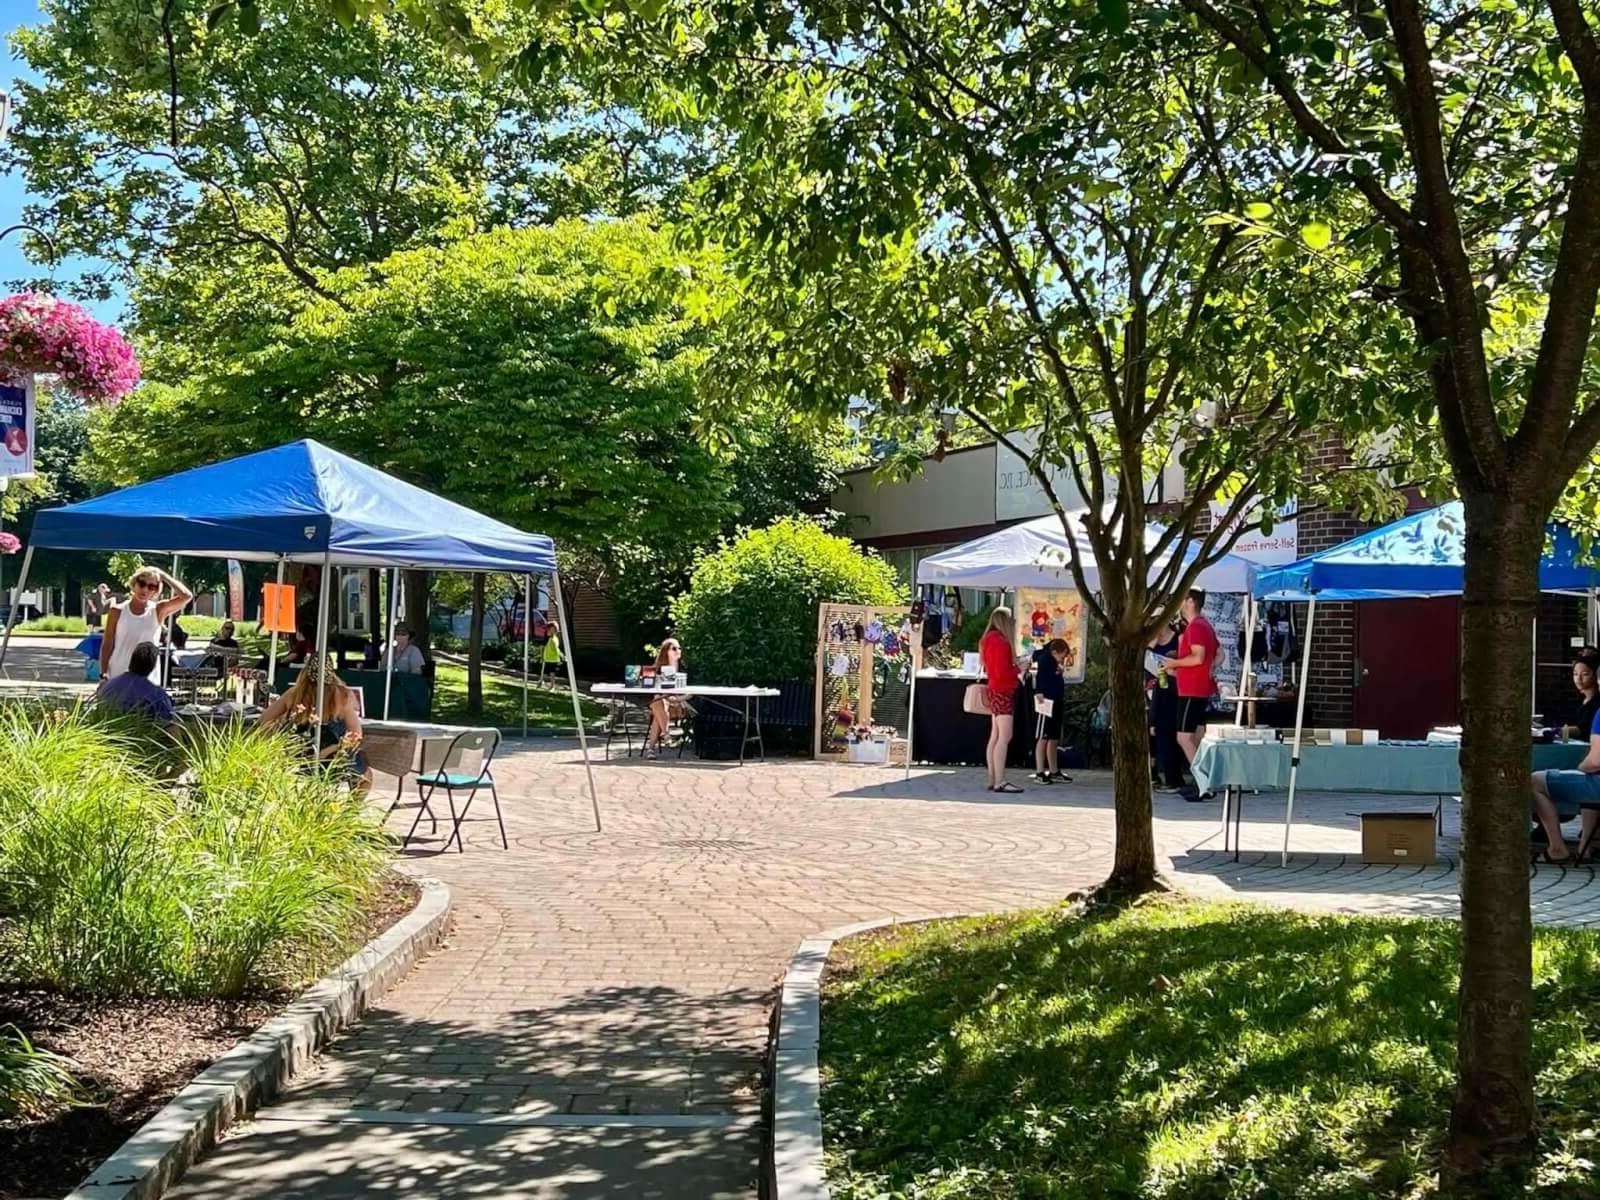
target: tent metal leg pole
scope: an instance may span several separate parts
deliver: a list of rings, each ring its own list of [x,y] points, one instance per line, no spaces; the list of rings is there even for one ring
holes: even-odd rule
[[[914,760],[914,729],[915,705],[917,686],[917,656],[908,646],[908,653],[910,660],[911,676],[908,709],[907,747],[905,768],[903,778],[909,780],[912,764]],[[914,640],[920,638],[920,630],[914,629],[912,635]]]
[[[391,568],[389,590],[389,610],[386,646],[386,661],[383,719],[387,721],[390,716],[391,699],[394,668],[394,643],[397,619],[399,568]]]
[[[25,552],[18,581],[11,594],[3,643],[0,643],[0,668],[3,668],[8,653],[10,640],[19,615],[19,606],[14,602],[26,586],[29,576],[35,546],[30,543]]]
[[[1243,635],[1244,646],[1241,675],[1237,698],[1235,721],[1236,726],[1243,726],[1247,691],[1251,676],[1253,637],[1255,626],[1253,596],[1247,592],[1245,600]]]
[[[313,759],[320,759],[322,729],[324,722],[327,665],[326,659],[329,619],[327,610],[331,579],[331,557],[325,554],[322,569],[319,590],[318,628],[316,653],[317,657],[318,679],[313,750]]]
[[[568,675],[576,723],[597,833],[602,831],[602,825],[586,732],[582,714],[575,672],[575,657],[572,650],[572,641],[558,571],[551,574],[551,589],[554,594],[558,612],[558,637],[566,657]]]
[[[523,624],[524,629],[523,646],[522,735],[524,739],[528,738],[530,669],[530,637],[533,591],[533,575],[527,575],[524,582],[524,601]]]
[[[175,648],[172,633],[174,623],[176,619],[176,611],[168,616],[166,624],[166,632],[165,661],[162,679],[162,687],[169,687],[172,680],[173,657]],[[172,555],[171,572],[174,581],[178,578],[180,556],[177,552]]]
[[[1309,689],[1309,662],[1315,622],[1316,598],[1313,594],[1309,600],[1305,635],[1302,651],[1302,664],[1297,703],[1295,734],[1292,748],[1290,777],[1280,865],[1286,867],[1293,816],[1298,767],[1300,762],[1306,694]]]
[[[1530,716],[1537,714],[1538,636],[1538,619],[1536,615],[1532,623],[1532,640],[1530,692]]]
[[[275,690],[278,641],[277,621],[274,619],[270,639],[267,674],[267,681],[269,690]],[[281,587],[284,582],[286,563],[286,558],[280,557],[277,564],[276,579],[277,585]]]
[[[1597,626],[1600,626],[1600,610],[1597,610],[1597,589],[1592,587],[1588,590],[1587,605],[1587,635],[1586,642],[1588,646],[1593,646],[1600,642],[1600,632],[1597,632]]]

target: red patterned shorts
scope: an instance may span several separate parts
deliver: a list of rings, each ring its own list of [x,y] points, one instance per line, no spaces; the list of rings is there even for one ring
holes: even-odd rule
[[[987,693],[992,715],[1001,716],[1014,714],[1014,691],[989,687]]]

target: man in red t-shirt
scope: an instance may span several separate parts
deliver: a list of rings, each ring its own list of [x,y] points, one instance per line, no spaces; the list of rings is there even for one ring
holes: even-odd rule
[[[1183,602],[1181,611],[1187,625],[1180,636],[1177,657],[1168,660],[1168,668],[1176,678],[1179,710],[1177,741],[1191,765],[1206,732],[1205,721],[1209,704],[1216,691],[1214,675],[1220,644],[1213,628],[1203,614],[1205,591],[1192,588]],[[1197,792],[1185,795],[1187,799],[1197,801],[1205,798]]]

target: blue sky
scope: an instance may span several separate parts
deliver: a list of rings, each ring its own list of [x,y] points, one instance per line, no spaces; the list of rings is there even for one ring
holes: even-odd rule
[[[15,233],[0,241],[0,289],[6,281],[36,277],[49,273],[48,265],[29,263],[22,254],[22,238]],[[0,176],[0,229],[21,219],[21,212],[28,199],[20,171]],[[0,0],[0,34],[7,38],[16,28],[43,21],[38,0]],[[28,74],[6,43],[5,61],[0,77],[9,91],[14,78]],[[122,308],[121,299],[114,299],[110,303],[90,306],[97,318],[114,323]],[[55,267],[56,278],[72,278],[83,268],[82,260],[68,260]]]

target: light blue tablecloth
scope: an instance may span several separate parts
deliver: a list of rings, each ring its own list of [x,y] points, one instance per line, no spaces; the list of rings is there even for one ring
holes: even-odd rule
[[[1372,746],[1303,746],[1296,790],[1429,795],[1454,795],[1460,793],[1459,747],[1411,742],[1387,742]],[[1284,743],[1239,743],[1210,740],[1202,743],[1192,769],[1201,791],[1217,791],[1230,787],[1258,790],[1280,790],[1289,787],[1291,745]],[[1530,770],[1575,767],[1587,748],[1581,743],[1534,746],[1530,755]]]

